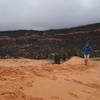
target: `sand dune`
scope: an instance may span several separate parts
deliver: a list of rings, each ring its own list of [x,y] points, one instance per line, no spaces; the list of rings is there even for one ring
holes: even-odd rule
[[[51,64],[51,62],[49,61],[42,60],[36,61],[38,60],[22,59],[6,59],[0,60],[0,100],[100,100],[100,62],[98,61],[94,61],[90,60],[89,62],[89,66],[88,67],[84,65],[84,61],[82,58],[76,57],[74,57],[64,63],[59,65]]]
[[[20,59],[1,59],[0,62],[0,66],[3,66],[10,67],[8,66],[12,67],[10,66],[14,67],[25,66],[39,66],[49,64],[51,64],[51,62],[47,60],[34,60],[22,58]]]

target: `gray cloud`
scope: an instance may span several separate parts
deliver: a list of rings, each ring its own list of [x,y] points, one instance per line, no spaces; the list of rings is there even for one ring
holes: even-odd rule
[[[46,29],[63,28],[67,28],[82,25],[87,24],[96,23],[100,22],[100,12],[99,14],[100,6],[100,0],[0,0],[0,30],[9,30],[26,29],[37,29],[42,30]]]

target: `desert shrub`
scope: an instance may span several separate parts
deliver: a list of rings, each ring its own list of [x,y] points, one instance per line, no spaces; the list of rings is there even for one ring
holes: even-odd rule
[[[54,59],[55,64],[60,64],[60,55],[56,53],[55,52]]]

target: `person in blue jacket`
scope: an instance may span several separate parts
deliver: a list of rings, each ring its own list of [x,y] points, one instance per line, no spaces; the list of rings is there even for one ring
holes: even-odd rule
[[[90,47],[88,43],[83,47],[84,48],[80,51],[84,53],[85,64],[88,65],[88,60],[90,56],[90,54],[94,54],[92,49],[91,46]]]

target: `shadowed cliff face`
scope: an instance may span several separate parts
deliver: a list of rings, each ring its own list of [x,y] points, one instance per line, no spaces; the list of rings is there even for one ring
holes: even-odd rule
[[[48,54],[56,52],[60,52],[60,53],[69,51],[73,52],[77,50],[77,48],[79,52],[87,41],[88,41],[94,50],[100,50],[100,24],[95,24],[93,25],[89,25],[75,28],[69,29],[50,30],[48,31],[38,31],[26,30],[12,31],[0,32],[0,56],[2,57],[6,56],[15,57],[23,57],[36,58],[38,55],[38,58],[47,58],[48,56]],[[70,55],[74,56],[76,54],[74,53]]]

